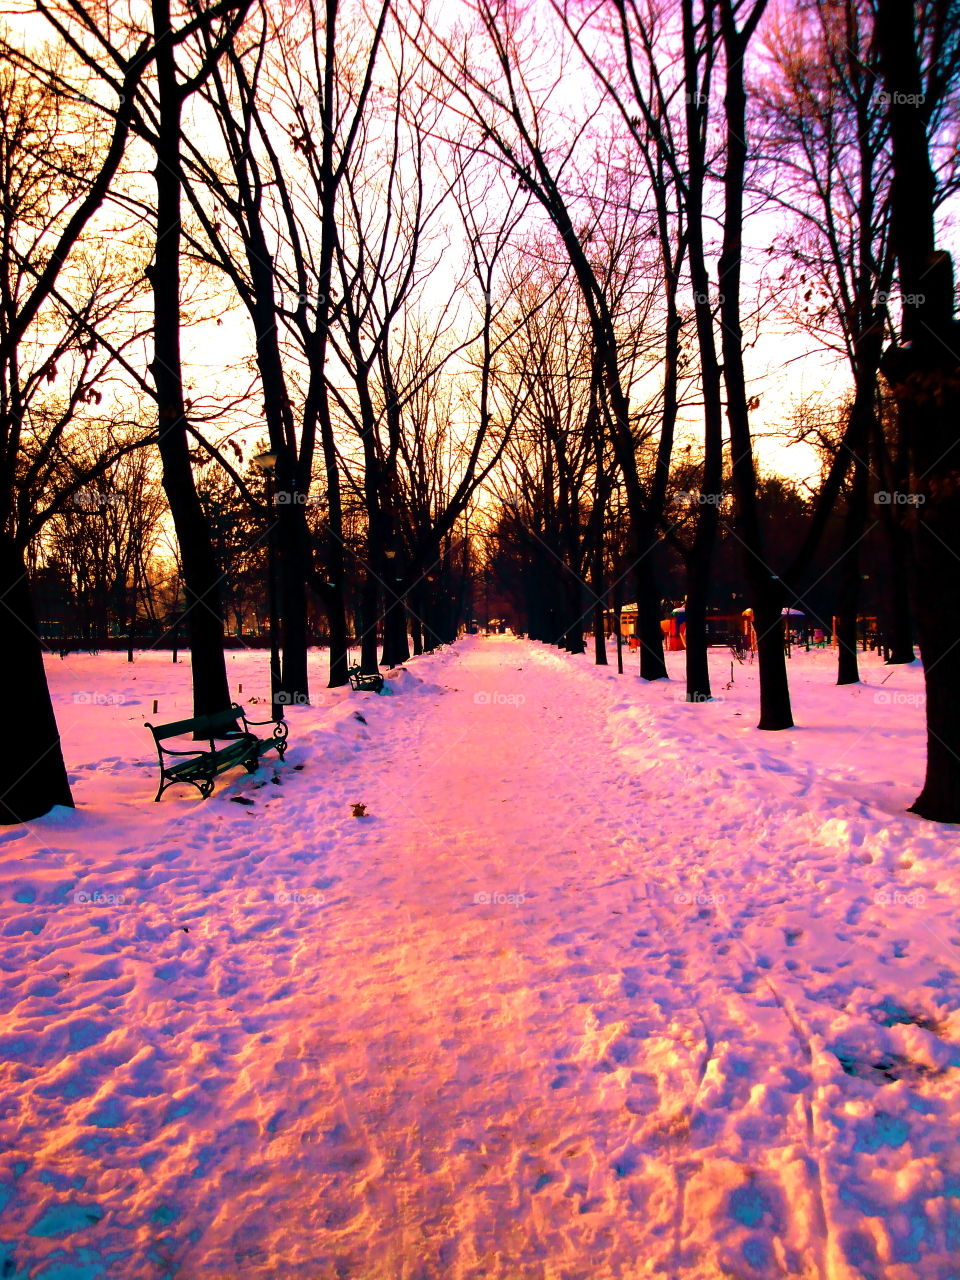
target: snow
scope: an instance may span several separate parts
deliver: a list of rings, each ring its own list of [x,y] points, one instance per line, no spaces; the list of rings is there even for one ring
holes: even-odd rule
[[[795,651],[790,668],[798,729],[771,735],[756,731],[756,669],[714,651],[716,701],[696,707],[683,701],[682,654],[668,655],[674,682],[649,685],[612,669],[510,637],[468,638],[387,678],[390,696],[321,689],[324,654],[315,653],[316,706],[291,708],[288,758],[220,776],[212,799],[175,786],[156,805],[157,759],[144,724],[190,714],[189,668],[159,654],[54,657],[48,666],[77,807],[1,833],[0,1275],[65,1280],[100,1277],[526,1280],[807,1276],[945,1280],[960,1274],[960,927],[956,914],[958,828],[933,826],[903,811],[919,789],[923,767],[922,670],[864,661],[864,684],[837,689],[832,653]],[[265,698],[266,655],[236,651],[227,658],[238,701]]]

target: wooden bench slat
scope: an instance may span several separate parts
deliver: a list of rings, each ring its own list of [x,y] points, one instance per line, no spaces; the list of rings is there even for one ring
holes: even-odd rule
[[[230,726],[237,728],[242,716],[241,708],[231,708],[224,711],[154,726],[148,725],[156,738],[162,739],[194,733],[200,737],[221,736],[217,731],[226,729]]]

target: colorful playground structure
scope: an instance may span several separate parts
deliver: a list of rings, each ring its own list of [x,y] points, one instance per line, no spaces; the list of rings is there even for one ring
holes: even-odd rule
[[[708,644],[718,646],[728,646],[755,653],[757,645],[752,609],[748,608],[736,614],[707,614]],[[832,647],[836,642],[836,618],[832,618],[829,630],[801,610],[786,607],[783,612],[785,644],[789,647],[799,645],[809,648]],[[683,651],[686,646],[686,610],[682,606],[674,608],[661,623],[666,651]],[[635,602],[622,605],[620,612],[620,632],[631,648],[638,648],[637,621],[638,611]],[[859,637],[864,648],[871,647],[868,640],[877,634],[877,618],[865,616],[857,620]],[[609,609],[606,613],[609,634],[615,634],[615,612]]]

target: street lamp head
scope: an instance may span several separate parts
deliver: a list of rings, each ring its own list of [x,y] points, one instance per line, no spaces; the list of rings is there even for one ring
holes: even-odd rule
[[[276,469],[279,453],[271,451],[262,453],[253,457],[252,460],[253,465],[266,474],[270,474]]]

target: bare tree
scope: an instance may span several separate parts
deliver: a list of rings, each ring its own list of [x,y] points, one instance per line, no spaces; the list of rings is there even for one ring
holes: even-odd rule
[[[151,368],[158,419],[158,439],[164,485],[181,548],[185,584],[195,714],[221,710],[230,700],[224,660],[220,576],[191,467],[189,418],[184,391],[181,353],[182,139],[184,106],[209,77],[243,19],[251,0],[224,0],[200,11],[189,5],[174,17],[169,0],[152,0],[149,31],[113,20],[111,15],[77,2],[59,9],[40,0],[39,9],[87,73],[120,97],[119,116],[129,112],[130,122],[155,151],[156,198],[153,261],[146,272],[153,288],[153,356]],[[144,48],[156,73],[151,81],[141,74],[128,104],[125,82]],[[204,48],[203,32],[215,34]]]
[[[424,52],[455,95],[476,133],[463,139],[481,159],[495,160],[535,198],[557,232],[584,298],[603,383],[613,447],[627,494],[632,542],[631,557],[641,613],[641,675],[648,679],[666,678],[660,622],[660,595],[655,569],[659,515],[638,469],[635,427],[616,318],[589,249],[598,212],[579,197],[586,186],[582,172],[576,176],[573,162],[598,111],[594,110],[574,125],[549,110],[549,100],[563,76],[562,58],[550,84],[538,95],[523,49],[536,47],[536,40],[526,43],[516,8],[502,0],[481,0],[476,7],[477,27],[470,35],[442,36],[434,30]]]
[[[878,438],[878,373],[894,266],[889,240],[889,140],[876,48],[873,42],[872,5],[866,0],[844,0],[842,6],[818,0],[806,10],[782,16],[768,39],[776,69],[756,89],[760,116],[766,125],[765,149],[768,161],[760,173],[768,195],[795,215],[796,227],[780,248],[791,265],[786,280],[797,277],[804,296],[796,319],[829,348],[840,352],[849,363],[853,385],[848,427],[837,440],[832,474],[850,469],[841,563],[842,580],[838,610],[839,684],[859,681],[856,638],[860,579],[860,546],[877,519],[869,521],[871,454]],[[800,587],[798,565],[784,574],[792,586]],[[823,490],[833,499],[829,474]],[[912,647],[897,660],[912,660]]]
[[[127,63],[120,81],[124,93],[107,146],[83,151],[65,146],[60,129],[74,112],[59,87],[56,60],[49,75],[21,50],[7,46],[8,66],[0,78],[0,109],[4,118],[0,151],[0,183],[5,194],[0,213],[0,594],[8,619],[3,631],[5,660],[18,677],[11,683],[12,714],[19,727],[15,753],[5,767],[0,822],[22,822],[46,813],[54,804],[73,805],[43,665],[43,647],[38,634],[24,552],[46,520],[86,484],[96,481],[109,465],[108,459],[77,475],[45,506],[38,510],[35,495],[59,460],[67,429],[77,409],[92,395],[106,364],[91,338],[91,329],[111,308],[104,300],[105,277],[80,277],[60,290],[65,269],[85,229],[102,206],[122,160],[130,131],[132,94],[147,64],[150,43],[145,41]],[[56,399],[43,395],[54,384],[65,388]]]
[[[887,100],[893,156],[892,203],[892,236],[904,304],[901,343],[886,354],[883,369],[898,404],[916,497],[924,500],[914,531],[918,630],[926,683],[927,767],[923,789],[912,807],[920,815],[937,821],[960,822],[960,723],[955,712],[960,699],[960,467],[960,322],[956,319],[953,265],[950,254],[937,247],[938,179],[934,160],[944,108],[955,100],[960,69],[960,10],[954,0],[939,0],[923,7],[919,31],[914,7],[891,0],[877,0],[877,38]]]
[[[99,641],[111,632],[127,635],[132,643],[142,616],[149,617],[153,607],[150,588],[150,563],[158,547],[161,521],[166,509],[164,496],[151,467],[150,451],[142,446],[117,458],[108,439],[105,449],[91,448],[85,434],[80,457],[74,457],[47,481],[51,499],[62,489],[70,488],[77,474],[92,474],[105,457],[111,461],[96,483],[75,491],[71,504],[59,507],[33,540],[42,566],[55,566],[70,586],[73,609],[71,636]]]
[[[343,205],[343,182],[364,134],[390,4],[380,4],[369,25],[352,23],[337,3],[304,6],[295,17],[260,5],[255,33],[232,46],[227,64],[217,64],[205,94],[222,134],[226,164],[216,163],[201,140],[188,141],[189,196],[207,245],[194,247],[226,274],[251,318],[271,449],[276,455],[276,491],[284,499],[267,517],[277,528],[280,556],[284,691],[301,702],[309,697],[306,656],[306,590],[308,583],[324,601],[330,635],[330,686],[347,683],[346,554],[339,449],[330,397],[329,338],[341,306],[335,299],[335,256]],[[306,517],[318,443],[324,476],[322,547],[314,554],[314,538]]]

